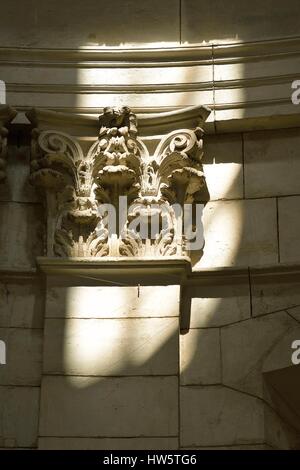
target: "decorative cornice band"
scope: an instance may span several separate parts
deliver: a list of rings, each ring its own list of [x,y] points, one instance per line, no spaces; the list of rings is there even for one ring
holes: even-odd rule
[[[110,279],[111,275],[116,275],[120,268],[123,275],[130,270],[134,275],[148,271],[154,273],[162,269],[165,275],[174,275],[183,274],[182,281],[185,286],[198,286],[210,284],[228,284],[238,282],[249,282],[249,280],[263,282],[300,282],[300,264],[284,264],[250,267],[225,267],[207,268],[197,271],[191,271],[190,262],[188,258],[183,257],[179,259],[164,258],[163,260],[143,259],[136,258],[126,259],[122,258],[110,259],[87,259],[74,258],[71,260],[67,260],[56,258],[48,258],[40,257],[36,259],[40,270],[49,275],[64,275],[73,274],[90,276],[91,281]],[[178,282],[178,277],[175,277],[173,281]]]
[[[295,282],[300,281],[300,264],[284,264],[250,267],[228,267],[204,268],[193,272],[190,267],[190,263],[188,258],[183,257],[180,259],[170,259],[164,258],[163,263],[169,273],[182,269],[187,274],[183,285],[190,286],[204,285],[217,283],[248,282],[249,278],[263,282]],[[32,268],[25,271],[20,271],[16,269],[8,269],[0,268],[0,280],[3,282],[19,280],[33,279],[40,276],[40,271],[49,274],[63,273],[70,270],[74,272],[83,270],[87,276],[87,270],[95,270],[101,267],[101,276],[98,270],[96,277],[103,279],[103,275],[117,271],[121,263],[124,268],[134,269],[138,267],[149,268],[156,271],[162,264],[158,261],[144,258],[140,260],[136,258],[102,260],[73,258],[72,260],[65,260],[57,258],[53,258],[37,257],[37,264],[40,269]]]
[[[141,84],[137,83],[131,84],[121,84],[113,85],[109,84],[99,85],[77,84],[41,83],[6,83],[7,92],[20,93],[44,93],[67,94],[112,94],[116,93],[121,94],[136,93],[134,94],[157,93],[184,93],[194,91],[201,91],[217,89],[232,89],[254,87],[283,84],[289,84],[297,78],[294,73],[293,74],[279,75],[259,77],[248,79],[220,80],[216,81],[175,83],[151,84]]]
[[[100,65],[111,67],[126,67],[130,66],[143,67],[167,64],[168,66],[189,65],[216,63],[231,63],[265,59],[273,59],[280,56],[300,54],[300,37],[292,38],[250,42],[242,42],[223,44],[212,43],[205,45],[184,46],[161,48],[95,48],[67,49],[33,48],[18,48],[4,47],[0,48],[0,64],[20,65],[61,66],[82,67],[87,66],[91,67]]]

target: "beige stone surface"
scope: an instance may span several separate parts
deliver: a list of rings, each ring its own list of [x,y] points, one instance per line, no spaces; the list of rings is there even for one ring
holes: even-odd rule
[[[142,318],[138,319],[108,319],[104,320],[70,319],[65,321],[52,319],[46,320],[45,327],[44,372],[48,374],[61,374],[102,376],[145,375],[165,375],[178,374],[178,345],[179,323],[178,318]]]
[[[299,181],[300,167],[299,153],[300,137],[298,129],[285,129],[284,130],[253,132],[244,134],[245,175],[245,191],[246,197],[259,197],[281,195],[300,194],[300,185]]]
[[[298,306],[287,310],[290,315],[300,323],[300,305],[298,305]]]
[[[186,449],[190,449],[209,450],[214,450],[212,451],[219,450],[273,450],[273,447],[269,445],[265,444],[255,444],[257,445],[254,445],[248,444],[244,445],[232,446],[233,445],[225,446],[215,446],[209,447],[211,446],[197,447],[186,447]]]
[[[245,283],[219,284],[213,284],[206,286],[194,286],[191,290],[191,317],[190,324],[191,328],[205,328],[221,326],[243,320],[250,317],[250,298],[249,285]]]
[[[35,189],[29,184],[30,164],[30,150],[29,146],[23,146],[9,145],[8,150],[6,172],[7,177],[5,183],[5,184],[0,185],[0,201],[29,202],[38,202],[38,196]],[[15,71],[16,76],[19,74]]]
[[[1,79],[8,83],[12,82],[21,86],[25,84],[32,85],[36,84],[51,87],[59,86],[60,91],[68,92],[68,87],[76,88],[82,86],[86,88],[100,87],[99,93],[103,93],[108,90],[112,86],[137,87],[148,85],[150,92],[152,84],[154,92],[157,86],[163,86],[168,89],[174,85],[182,88],[185,84],[201,82],[208,82],[212,80],[213,72],[212,64],[206,63],[202,63],[191,66],[188,62],[182,66],[177,66],[173,63],[171,67],[166,68],[164,63],[159,63],[150,68],[143,66],[138,67],[133,63],[128,63],[127,66],[118,69],[116,74],[116,68],[109,64],[99,63],[99,67],[95,67],[90,63],[83,65],[79,64],[74,74],[74,68],[50,67],[42,63],[40,67],[36,68],[25,65],[21,68],[17,66],[2,68],[1,73]]]
[[[287,332],[283,332],[281,337],[279,341],[273,346],[267,355],[262,358],[263,363],[262,368],[263,372],[277,371],[288,368],[295,367],[292,363],[292,356],[295,350],[291,347],[295,341],[299,341],[300,337],[300,323],[291,318],[291,328]],[[300,372],[300,368],[298,366],[298,373]],[[290,381],[293,383],[293,380]],[[296,387],[296,381],[295,384]]]
[[[182,385],[189,385],[198,384],[200,385],[221,383],[221,366],[220,343],[220,333],[218,328],[214,328],[212,329],[192,329],[186,334],[180,336],[180,366],[181,378],[180,380]]]
[[[118,46],[125,43],[144,43],[162,41],[170,42],[179,41],[179,15],[178,4],[175,9],[173,0],[165,0],[163,4],[160,0],[140,1],[138,8],[135,0],[130,0],[125,3],[120,0],[115,1],[113,11],[109,3],[104,3],[99,6],[98,0],[91,0],[87,3],[84,13],[80,4],[74,4],[53,0],[47,9],[43,3],[37,4],[25,3],[20,6],[19,2],[14,0],[9,4],[7,4],[1,16],[0,28],[1,32],[1,44],[8,46],[17,45],[55,48],[79,48],[85,46]],[[99,14],[101,18],[101,28],[99,28]],[[17,35],[16,31],[24,31]],[[15,15],[16,9],[20,14]],[[85,20],[81,21],[84,15]]]
[[[225,201],[208,202],[204,210],[203,219],[205,243],[203,256],[194,268],[195,269],[207,267],[240,266],[270,264],[277,263],[278,258],[277,247],[277,236],[276,203],[275,199],[268,198],[268,199]]]
[[[224,134],[226,135],[209,136],[205,136],[204,145],[203,170],[205,175],[207,188],[210,196],[210,200],[225,199],[238,199],[243,198],[243,165],[242,142],[242,138],[241,134]]]
[[[263,403],[259,400],[255,398],[221,386],[198,387],[195,386],[191,387],[181,387],[181,444],[183,447],[212,446],[220,446],[259,443],[264,443],[264,411]]]
[[[0,327],[33,328],[42,328],[44,319],[44,299],[42,285],[32,280],[29,280],[23,283],[10,281],[0,282]]]
[[[278,450],[295,449],[299,448],[299,446],[295,447],[295,438],[294,429],[287,425],[273,409],[267,406],[265,408],[265,434],[267,442],[274,448]]]
[[[19,17],[15,18],[16,0],[12,0],[10,4],[3,7],[0,28],[0,42],[3,48],[4,65],[2,75],[8,86],[7,101],[21,107],[39,106],[73,111],[97,113],[99,107],[114,104],[128,104],[151,111],[154,107],[171,108],[194,104],[200,102],[215,105],[216,125],[211,125],[210,130],[222,128],[221,119],[238,121],[228,124],[234,126],[242,119],[253,116],[252,126],[255,130],[259,127],[257,116],[269,116],[271,126],[275,116],[279,118],[298,112],[290,100],[291,91],[290,86],[299,69],[299,46],[295,40],[286,41],[285,37],[298,36],[298,9],[296,0],[290,0],[288,9],[282,5],[272,9],[271,0],[266,4],[256,0],[253,9],[244,3],[242,7],[238,2],[232,2],[230,7],[221,5],[215,0],[208,11],[205,0],[166,0],[162,5],[156,0],[150,2],[140,1],[139,6],[131,0],[124,7],[124,2],[117,1],[112,14],[109,4],[101,6],[101,28],[98,27],[99,6],[96,0],[90,0],[85,10],[85,21],[82,23],[82,10],[76,6],[70,7],[69,3],[58,4],[57,0],[53,0],[53,6],[46,8],[41,4],[31,7],[35,15],[24,15],[21,8]],[[139,66],[131,52],[127,55],[122,54],[133,45],[138,49],[147,50],[145,61],[141,51],[137,52]],[[111,51],[111,45],[122,50],[109,56],[111,64],[106,60]],[[47,48],[62,49],[55,55],[47,53]],[[115,74],[114,62],[119,60],[123,63]],[[190,49],[196,43],[199,48],[199,53]],[[123,88],[129,85],[129,92],[126,96]],[[17,49],[8,52],[5,48],[13,46]],[[186,58],[182,54],[178,49],[186,51]],[[139,91],[134,90],[137,85],[142,85]],[[169,47],[176,49],[169,54]],[[115,27],[111,27],[112,15]],[[114,90],[116,83],[121,87]],[[279,41],[265,41],[271,38]],[[19,35],[13,31],[23,31]],[[245,130],[250,130],[246,123]],[[72,19],[69,13],[72,8]]]
[[[68,438],[43,437],[39,439],[39,449],[44,450],[121,450],[171,450],[178,449],[178,438],[153,438],[149,437],[133,438]]]
[[[86,437],[138,437],[147,436],[174,437],[178,435],[178,377],[143,377],[111,378],[71,377],[73,378],[45,376],[42,383],[40,430],[39,435],[43,437],[51,436]]]
[[[274,89],[268,90],[267,87],[262,88],[257,96],[251,96],[255,100],[254,104],[248,92],[249,88],[245,89],[241,83],[241,86],[235,93],[227,94],[229,102],[216,103],[218,108],[215,113],[215,127],[218,133],[239,131],[253,131],[269,129],[277,129],[282,127],[283,123],[288,126],[297,127],[296,121],[298,114],[298,108],[291,102],[290,83],[282,87],[278,90]],[[272,101],[272,94],[276,95],[276,99]],[[264,100],[267,92],[267,101]],[[218,95],[222,98],[222,92]],[[248,103],[245,97],[249,97]],[[240,97],[244,98],[240,101]]]
[[[1,248],[0,257],[0,266],[7,268],[17,268],[22,269],[31,267],[35,265],[35,257],[43,254],[43,211],[41,206],[36,204],[2,203],[0,205],[0,225],[1,229],[0,238],[0,244]]]
[[[221,2],[217,0],[212,0],[207,9],[207,4],[205,0],[182,0],[182,40],[191,43],[206,41],[223,42],[228,42],[245,41],[288,36],[298,35],[299,13],[297,0],[289,0],[288,7],[283,3],[276,3],[276,16],[273,8],[274,4],[268,1],[264,2],[255,0],[250,4],[246,2],[237,2],[233,1],[229,3]]]
[[[0,336],[1,340],[5,341],[6,347],[6,365],[1,366],[0,385],[39,385],[41,380],[42,357],[43,337],[43,331],[36,329],[6,328],[0,328]]]
[[[291,364],[291,359],[292,351],[291,346],[293,339],[300,337],[300,328],[296,321],[283,312],[276,313],[244,321],[237,324],[222,328],[221,333],[222,369],[223,384],[263,398],[264,394],[263,377],[263,371],[268,370],[285,367]]]
[[[179,315],[179,302],[180,288],[177,286],[146,286],[122,287],[111,286],[107,287],[95,287],[85,286],[61,287],[49,284],[47,291],[46,318],[105,318],[148,317],[175,317]]]
[[[215,48],[215,55],[216,59],[214,67],[214,78],[217,86],[222,85],[222,82],[228,80],[232,81],[243,80],[254,80],[258,77],[273,77],[280,72],[285,75],[288,74],[293,74],[297,75],[297,71],[299,70],[300,60],[299,56],[293,55],[293,56],[281,54],[276,57],[269,56],[267,60],[265,56],[260,58],[260,60],[256,60],[255,56],[251,61],[244,61],[242,57],[238,57],[235,55],[234,60],[225,61],[219,60],[226,49],[226,46],[220,46]],[[249,48],[247,51],[247,43],[245,46],[245,52],[249,54]],[[268,52],[267,45],[264,52]],[[238,51],[236,55],[240,55]]]
[[[229,118],[234,119],[239,119],[247,117],[264,114],[263,109],[267,103],[270,107],[272,104],[272,97],[275,102],[281,105],[280,101],[285,101],[286,106],[290,108],[291,114],[294,106],[291,101],[291,82],[287,84],[285,80],[277,82],[272,80],[269,83],[259,79],[264,77],[258,77],[257,81],[254,80],[249,82],[241,80],[236,83],[234,81],[225,83],[216,83],[215,99],[215,103],[220,111],[216,116],[217,120],[224,119],[227,113]],[[279,115],[279,107],[274,114]],[[254,103],[254,106],[246,106],[250,103]],[[280,63],[277,70],[280,74]],[[254,124],[251,129],[257,129]],[[245,126],[245,131],[250,129]],[[236,86],[229,86],[233,84]],[[258,110],[260,106],[260,113]],[[257,108],[255,110],[255,104]],[[265,114],[270,115],[270,113]]]
[[[122,93],[111,91],[111,93],[98,93],[96,89],[94,93],[86,91],[77,95],[67,91],[64,93],[46,93],[22,91],[24,92],[12,91],[7,93],[8,100],[12,103],[18,103],[18,106],[27,107],[29,102],[31,107],[56,108],[56,109],[63,108],[69,110],[74,110],[74,107],[81,108],[94,108],[96,112],[103,107],[110,106],[129,106],[133,108],[140,108],[145,109],[154,107],[163,109],[165,107],[170,108],[174,107],[179,108],[183,106],[194,106],[196,102],[208,106],[213,105],[213,91],[211,86],[206,90],[201,89],[187,93],[177,92],[163,92],[155,94],[151,93]]]
[[[51,8],[46,9],[42,3],[34,6],[28,2],[21,6],[14,0],[4,6],[1,22],[1,41],[4,46],[16,45],[42,47],[54,47],[77,48],[85,46],[105,45],[109,46],[130,43],[145,44],[177,42],[179,45],[180,37],[179,31],[181,26],[182,43],[189,44],[193,43],[229,41],[234,42],[272,38],[298,36],[299,12],[296,0],[289,0],[289,8],[284,4],[276,4],[276,13],[271,7],[272,3],[255,1],[253,5],[245,3],[232,2],[229,6],[213,0],[208,10],[205,0],[182,0],[181,5],[177,1],[167,0],[162,4],[157,0],[141,1],[138,7],[133,0],[128,1],[125,6],[121,0],[115,1],[113,14],[109,4],[103,4],[100,9],[96,0],[88,2],[85,12],[85,22],[81,22],[83,10],[74,4],[71,16],[69,2],[60,3],[56,0],[51,3]],[[97,17],[101,13],[101,29],[99,32]],[[18,18],[14,15],[16,8],[20,8]],[[23,26],[24,32],[17,35],[12,32],[20,31]],[[28,14],[28,7],[37,15]],[[111,27],[113,15],[114,28]],[[33,32],[31,37],[29,31]]]
[[[0,386],[0,441],[5,446],[8,440],[13,447],[35,447],[37,442],[39,407],[39,387],[16,387]]]
[[[251,279],[252,307],[252,312],[253,316],[256,316],[296,307],[300,305],[300,282],[292,277],[288,279],[279,281],[268,281],[252,276]]]
[[[300,196],[290,196],[292,197],[280,198],[278,200],[279,233],[280,255],[280,259],[282,263],[284,263],[300,261]]]

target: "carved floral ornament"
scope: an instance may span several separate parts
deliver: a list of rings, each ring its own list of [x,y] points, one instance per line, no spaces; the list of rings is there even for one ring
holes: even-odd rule
[[[119,109],[105,108],[103,113],[99,117],[99,133],[98,138],[85,153],[79,140],[64,132],[53,130],[42,130],[35,128],[32,133],[31,154],[31,182],[45,193],[47,208],[47,255],[65,257],[111,257],[126,256],[145,257],[182,256],[187,254],[184,234],[182,229],[183,221],[182,213],[175,210],[187,203],[192,204],[205,182],[201,165],[201,159],[203,155],[203,130],[199,127],[170,132],[162,138],[152,156],[144,143],[138,136],[138,125],[136,116],[127,106]],[[113,216],[110,212],[110,208],[117,214],[112,225]]]

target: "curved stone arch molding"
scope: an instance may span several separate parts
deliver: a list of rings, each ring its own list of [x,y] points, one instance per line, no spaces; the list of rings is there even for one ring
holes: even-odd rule
[[[96,67],[102,62],[108,63],[110,67],[127,67],[128,65],[148,67],[156,66],[156,64],[175,65],[188,63],[190,65],[209,63],[216,60],[233,64],[236,60],[249,61],[249,56],[256,59],[262,56],[266,58],[274,58],[284,54],[299,53],[300,36],[271,39],[266,39],[247,41],[238,40],[232,41],[210,41],[206,44],[198,43],[191,45],[180,45],[161,47],[97,47],[85,46],[78,49],[18,47],[0,47],[0,56],[2,61],[6,60],[15,65],[21,62],[33,67],[42,62],[43,66],[54,67],[61,63],[66,67],[74,66],[81,67],[85,66]]]

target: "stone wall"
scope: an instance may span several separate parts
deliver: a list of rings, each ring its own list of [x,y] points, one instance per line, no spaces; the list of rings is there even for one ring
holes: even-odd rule
[[[44,312],[44,282],[36,273],[35,257],[44,253],[43,235],[44,229],[43,209],[34,190],[30,186],[28,181],[29,171],[29,141],[23,141],[19,131],[16,136],[10,135],[7,150],[6,181],[0,185],[0,338],[5,341],[7,354],[5,366],[1,366],[0,377],[1,410],[0,415],[0,447],[33,448],[37,446],[40,390],[42,363]]]
[[[74,3],[70,0],[53,0],[47,6],[34,0],[24,0],[20,6],[18,0],[13,0],[2,6],[0,27],[1,35],[1,44],[6,47],[17,46],[29,47],[76,48],[84,46],[118,46],[122,44],[145,44],[166,43],[181,44],[208,43],[214,41],[246,41],[297,36],[299,32],[299,6],[297,0],[289,0],[284,4],[277,0],[254,1],[250,4],[246,0],[236,1],[232,0],[230,4],[216,0],[212,0],[208,6],[206,0],[149,0],[140,0],[138,6],[135,0],[116,0],[112,9],[109,3],[87,0],[84,7],[79,3]],[[18,11],[19,15],[14,14]]]
[[[289,406],[293,407],[293,420],[274,397],[274,387],[282,401],[289,401],[292,387],[295,395],[299,380],[299,366],[291,366],[291,344],[299,335],[299,301],[298,250],[300,233],[298,207],[300,185],[295,176],[299,171],[299,129],[290,129],[207,137],[204,166],[210,198],[204,211],[205,245],[203,257],[195,268],[200,273],[189,288],[191,300],[191,330],[181,337],[181,417],[181,445],[189,447],[252,448],[287,448],[299,445],[299,401],[290,401]],[[292,376],[295,371],[298,378],[291,382],[285,377],[270,385],[269,377],[277,368]],[[248,266],[248,270],[229,270],[230,266],[241,267]],[[205,275],[200,267],[215,268]],[[228,270],[220,270],[220,266],[228,266]],[[269,269],[263,267],[271,264]]]
[[[292,342],[300,339],[300,131],[299,108],[291,102],[292,82],[299,79],[300,46],[299,33],[299,1],[247,0],[224,2],[197,0],[114,1],[113,6],[108,2],[57,0],[46,3],[29,0],[11,0],[0,7],[0,80],[6,83],[6,103],[18,110],[0,109],[0,337],[7,345],[7,365],[0,365],[0,448],[65,448],[108,449],[169,448],[281,449],[300,448],[300,365],[292,365]],[[86,149],[97,135],[97,117],[104,106],[130,106],[142,121],[157,112],[167,112],[201,104],[209,106],[212,111],[205,125],[203,169],[206,183],[202,193],[205,244],[201,259],[192,259],[193,270],[182,277],[169,272],[161,279],[162,265],[149,280],[144,269],[135,276],[133,269],[106,277],[106,273],[90,268],[88,274],[67,265],[62,276],[44,271],[46,251],[47,215],[41,194],[29,184],[31,131],[35,112],[40,112],[41,129],[49,116],[42,108],[67,114],[59,119],[64,131],[71,134],[70,123],[78,124],[78,114],[94,125],[93,134],[87,135],[87,123],[80,128],[80,142]],[[144,132],[142,141],[154,149],[162,136],[155,138]],[[31,121],[24,113],[34,106]]]

